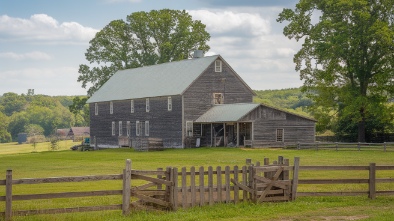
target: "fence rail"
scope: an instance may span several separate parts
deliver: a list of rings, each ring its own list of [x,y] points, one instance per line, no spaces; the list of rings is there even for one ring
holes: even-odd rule
[[[387,151],[394,151],[394,142],[376,143],[353,143],[331,142],[314,142],[312,143],[297,143],[295,147],[299,150],[304,149],[313,149],[318,150],[329,149],[333,150],[334,148],[336,151],[341,150],[359,150],[357,151],[364,150],[381,150],[386,152]]]
[[[377,165],[373,162],[368,166],[300,166],[300,159],[296,157],[294,161],[294,166],[289,166],[289,160],[280,157],[271,164],[268,158],[264,159],[263,165],[258,162],[253,163],[250,159],[246,159],[246,165],[241,167],[235,166],[202,167],[178,168],[168,167],[164,170],[160,168],[156,170],[131,170],[131,160],[126,160],[126,166],[122,174],[90,176],[13,179],[11,170],[7,170],[6,179],[0,181],[0,186],[5,186],[5,196],[0,196],[0,202],[5,200],[5,211],[0,213],[0,217],[4,217],[7,221],[11,220],[12,216],[96,211],[113,210],[122,210],[123,214],[129,214],[131,208],[150,210],[164,209],[169,210],[222,203],[236,203],[244,201],[258,202],[275,201],[285,201],[294,200],[298,197],[307,196],[347,196],[368,195],[372,200],[378,195],[394,195],[394,185],[384,189],[377,189],[376,184],[385,183],[394,183],[394,175],[389,173],[387,177],[376,178],[377,171],[394,171],[394,166],[386,165]],[[71,182],[94,182],[104,180],[123,180],[122,189],[114,190],[100,190],[77,192],[47,193],[18,195],[12,192],[13,185],[22,185]],[[67,208],[54,208],[34,210],[12,210],[13,201],[45,199],[107,196],[122,195],[122,202],[118,204]],[[367,184],[369,189],[345,192],[336,190],[329,192],[313,192],[299,191],[299,186],[318,185],[334,185],[337,184]],[[328,171],[342,171],[352,173],[356,171],[368,171],[368,177],[351,178],[346,176],[340,179],[329,179],[325,177]],[[299,174],[304,171],[315,171],[319,174],[323,173],[319,179],[312,179]]]

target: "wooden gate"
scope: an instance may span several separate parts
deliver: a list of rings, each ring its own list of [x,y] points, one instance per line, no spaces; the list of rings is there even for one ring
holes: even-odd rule
[[[284,164],[279,165],[255,166],[253,168],[253,180],[252,187],[255,192],[253,199],[256,202],[264,202],[291,201],[291,181],[289,178],[289,166]]]

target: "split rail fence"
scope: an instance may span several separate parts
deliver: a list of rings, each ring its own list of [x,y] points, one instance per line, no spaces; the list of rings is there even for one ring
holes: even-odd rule
[[[131,209],[154,210],[174,210],[196,206],[212,205],[216,203],[236,203],[246,201],[255,202],[286,201],[295,200],[297,196],[340,196],[367,195],[372,199],[379,195],[394,195],[394,184],[383,190],[377,190],[376,183],[394,183],[394,174],[390,173],[394,170],[394,166],[378,166],[372,162],[369,166],[300,166],[299,158],[294,158],[294,166],[289,166],[289,160],[280,156],[270,164],[269,159],[265,158],[262,166],[259,162],[252,163],[251,159],[246,159],[246,165],[241,167],[235,166],[215,167],[192,167],[188,170],[184,167],[180,169],[168,167],[164,170],[159,168],[153,171],[131,170],[131,160],[126,160],[126,166],[122,174],[72,177],[13,179],[11,170],[7,170],[6,179],[0,181],[0,186],[5,186],[5,196],[0,196],[0,203],[5,200],[5,211],[0,213],[0,218],[3,217],[8,221],[14,216],[21,216],[39,214],[48,214],[113,210],[121,210],[126,215],[130,213]],[[79,192],[71,192],[17,195],[12,192],[13,185],[51,183],[100,181],[103,180],[123,180],[122,190],[106,190]],[[13,201],[64,198],[106,196],[117,195],[122,196],[122,204],[80,207],[27,210],[12,210]],[[360,170],[369,171],[367,178],[351,179],[300,179],[300,172],[310,170],[320,171],[335,170],[349,171]],[[368,184],[368,189],[364,191],[354,192],[298,192],[299,185],[323,185],[344,184],[364,184]],[[388,178],[376,178],[376,173],[379,169],[389,171]]]
[[[304,149],[327,150],[329,150],[327,149],[339,151],[340,150],[355,150],[359,151],[364,150],[378,150],[386,152],[389,151],[394,151],[394,142],[376,143],[362,143],[360,142],[356,143],[352,143],[332,142],[334,143],[328,142],[315,142],[311,143],[297,143],[295,147],[299,150]]]

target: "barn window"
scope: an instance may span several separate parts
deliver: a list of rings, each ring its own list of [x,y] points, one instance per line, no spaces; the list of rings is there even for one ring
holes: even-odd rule
[[[113,103],[114,102],[110,101],[110,114],[113,114]]]
[[[284,142],[284,129],[277,129],[276,132],[276,141],[279,142]]]
[[[145,136],[149,136],[149,121],[145,121]]]
[[[134,100],[131,100],[130,104],[131,112],[132,113],[134,113],[135,109],[134,111]]]
[[[130,136],[131,130],[131,126],[130,121],[127,121],[126,128],[126,134],[129,138]]]
[[[149,98],[146,98],[146,112],[149,112],[150,111],[150,107]]]
[[[98,103],[95,103],[95,115],[98,115]]]
[[[172,98],[170,97],[168,97],[168,111],[172,111]]]
[[[119,136],[122,136],[122,121],[119,121]]]
[[[224,102],[224,100],[223,93],[213,93],[213,104],[223,104]]]
[[[215,63],[215,72],[222,72],[222,61],[218,60],[216,60]]]
[[[186,136],[188,137],[192,137],[193,135],[193,121],[186,121]]]
[[[114,137],[115,133],[115,123],[113,120],[112,125],[112,134]]]
[[[136,121],[136,136],[140,136],[141,132],[141,126],[140,121]]]

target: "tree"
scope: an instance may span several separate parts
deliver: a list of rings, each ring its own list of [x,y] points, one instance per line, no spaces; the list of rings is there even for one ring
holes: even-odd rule
[[[2,105],[4,109],[4,113],[8,116],[11,116],[13,113],[21,111],[25,108],[25,106],[27,103],[24,95],[19,95],[15,93],[9,92],[8,93],[4,93],[0,100],[0,105]]]
[[[279,15],[277,21],[282,22],[287,21],[291,22],[284,28],[284,35],[291,39],[303,40],[303,46],[295,55],[296,70],[300,72],[300,77],[304,82],[303,90],[309,93],[314,102],[315,112],[327,118],[324,114],[333,113],[341,118],[348,119],[357,124],[358,141],[365,142],[366,123],[368,118],[376,118],[393,119],[393,107],[386,104],[394,94],[394,2],[389,0],[301,0],[294,9],[284,9]]]
[[[11,134],[8,132],[7,127],[8,127],[9,121],[7,116],[1,112],[0,113],[0,143],[4,143],[12,141],[11,140]]]
[[[205,43],[210,39],[210,35],[205,30],[205,25],[198,20],[192,20],[192,17],[185,11],[163,9],[161,10],[153,10],[149,12],[136,12],[128,15],[126,21],[120,20],[116,20],[112,21],[100,31],[95,36],[90,42],[90,46],[85,54],[86,60],[92,64],[92,68],[85,64],[79,65],[79,73],[78,82],[82,82],[82,87],[85,88],[91,84],[92,86],[88,90],[89,97],[104,84],[116,71],[121,70],[145,66],[186,59],[191,56],[191,52],[197,49],[208,51],[210,47]]]

